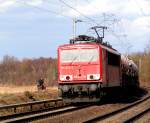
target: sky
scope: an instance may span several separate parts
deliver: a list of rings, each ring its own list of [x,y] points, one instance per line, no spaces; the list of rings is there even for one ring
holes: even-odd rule
[[[57,57],[57,49],[59,45],[66,44],[73,35],[73,19],[82,20],[82,22],[76,23],[76,35],[84,34],[94,36],[94,32],[90,28],[93,26],[101,25],[102,26],[107,26],[108,28],[105,32],[105,36],[104,41],[108,42],[121,53],[128,54],[134,52],[142,52],[149,43],[150,37],[150,0],[0,0],[0,59],[2,59],[4,55],[8,55],[17,57],[19,59],[28,58],[51,57]]]

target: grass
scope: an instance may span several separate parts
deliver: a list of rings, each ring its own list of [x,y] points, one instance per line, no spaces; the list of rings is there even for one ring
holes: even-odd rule
[[[25,86],[25,87],[23,86],[19,87],[21,86],[15,87],[16,86],[11,87],[5,86],[2,87],[1,85],[0,90],[0,105],[7,105],[11,104],[22,103],[34,101],[37,101],[49,99],[54,99],[58,98],[57,95],[58,95],[57,92],[57,87],[47,87],[47,89],[46,90],[38,91],[37,90],[36,86]],[[0,115],[4,115],[12,113],[14,113],[10,110],[11,111],[7,110],[2,110],[4,111],[0,111]],[[24,111],[29,109],[26,108],[23,108],[19,109],[20,112]],[[33,107],[36,108],[42,108],[38,106],[39,107]]]
[[[6,86],[2,87],[1,85],[0,90],[0,105],[10,104],[19,103],[34,101],[37,101],[47,99],[53,99],[57,98],[57,87],[49,87],[45,90],[41,91],[38,92],[36,86],[32,86],[10,87],[4,87]]]
[[[26,91],[34,92],[38,90],[37,89],[36,86],[2,86],[1,84],[0,89],[0,94],[12,94],[16,93],[14,94],[18,93],[22,93]]]

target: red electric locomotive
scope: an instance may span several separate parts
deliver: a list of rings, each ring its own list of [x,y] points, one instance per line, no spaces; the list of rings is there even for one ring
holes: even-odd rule
[[[95,102],[100,100],[104,92],[104,90],[108,90],[110,88],[119,87],[134,86],[134,87],[139,85],[138,78],[138,70],[136,65],[130,60],[126,57],[122,56],[119,52],[106,43],[102,43],[101,40],[95,39],[95,38],[83,35],[81,35],[77,37],[77,38],[70,41],[70,44],[59,46],[58,51],[58,75],[59,93],[60,95],[65,101],[70,102]]]

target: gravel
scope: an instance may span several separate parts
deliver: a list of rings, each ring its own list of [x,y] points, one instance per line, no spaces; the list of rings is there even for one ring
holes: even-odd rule
[[[130,118],[136,115],[140,112],[141,112],[150,107],[150,99],[134,107],[123,112],[111,117],[106,119],[106,120],[101,121],[100,123],[104,123],[108,122],[115,123],[121,123]]]
[[[137,120],[136,119],[135,123],[150,123],[150,112],[147,113],[143,115],[145,116],[143,116]]]
[[[58,116],[57,116],[43,120],[41,120],[35,123],[43,123],[41,122],[48,123],[78,123],[83,122],[94,117],[96,117],[100,115],[103,115],[107,113],[111,112],[120,108],[124,106],[123,104],[106,104],[104,105],[97,106],[99,105],[97,105],[86,108],[76,111],[70,113],[66,113],[62,115]]]
[[[123,101],[120,101],[116,99],[115,100],[116,96],[115,94],[115,98],[111,98],[113,99],[112,103],[109,99],[110,102],[105,102],[104,104],[98,105],[94,105],[90,107],[75,111],[68,113],[63,114],[58,116],[55,116],[41,120],[37,121],[34,122],[39,123],[80,123],[97,117],[111,112],[121,108],[128,105],[129,104],[137,100],[132,99],[128,99],[123,97]],[[127,113],[121,115],[116,118],[112,119],[109,119],[108,122],[112,122],[116,123],[116,121],[121,121],[120,117],[121,118],[124,119],[125,117],[127,118],[133,114],[142,110],[145,106],[149,106],[150,104],[150,102],[145,102],[142,107],[140,107],[132,109],[130,113],[127,112]],[[141,97],[144,97],[144,93],[143,91],[143,96],[141,95]],[[141,92],[138,93],[142,94]],[[139,98],[138,96],[137,98]]]

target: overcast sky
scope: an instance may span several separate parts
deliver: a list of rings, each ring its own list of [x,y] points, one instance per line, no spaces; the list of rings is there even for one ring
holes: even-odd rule
[[[123,53],[129,53],[134,52],[143,51],[150,39],[150,0],[0,0],[0,60],[6,54],[20,58],[18,59],[27,58],[50,57],[57,57],[57,47],[62,44],[67,43],[73,34],[73,26],[72,22],[74,17],[83,21],[77,23],[77,34],[93,35],[93,32],[89,28],[93,26],[100,25],[104,25],[108,27],[105,34],[105,41],[107,41],[115,47],[119,51]]]

